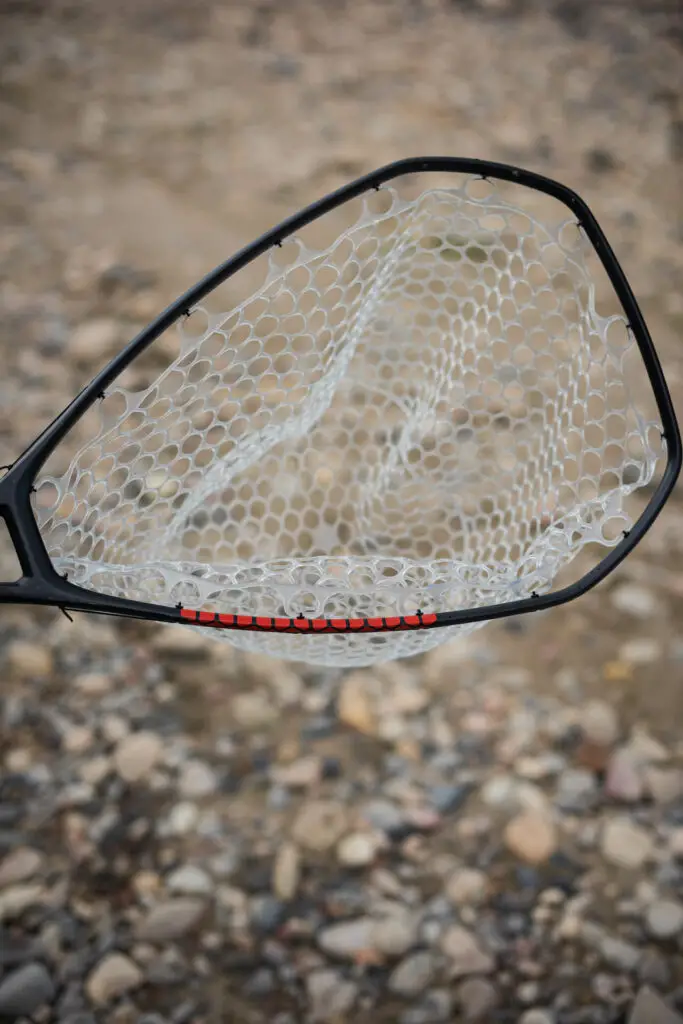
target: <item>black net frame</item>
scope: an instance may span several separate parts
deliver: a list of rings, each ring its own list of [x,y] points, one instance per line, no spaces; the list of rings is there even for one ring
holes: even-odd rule
[[[461,626],[551,608],[575,599],[605,579],[640,542],[669,498],[680,471],[682,459],[681,438],[671,397],[655,347],[628,281],[600,226],[584,201],[568,187],[534,172],[491,161],[448,157],[421,157],[397,161],[362,177],[328,195],[272,229],[212,271],[178,299],[132,340],[80,393],[12,464],[0,482],[0,515],[7,527],[23,572],[20,580],[0,583],[0,603],[54,606],[70,611],[107,614],[157,622],[193,624],[214,629],[296,634],[381,633]],[[166,330],[191,313],[194,307],[220,284],[330,210],[404,175],[432,171],[477,176],[486,180],[519,183],[553,198],[566,206],[593,247],[622,306],[630,332],[640,352],[657,407],[667,456],[662,477],[638,520],[600,562],[578,580],[558,590],[492,605],[429,613],[417,609],[414,614],[387,617],[339,618],[278,617],[218,613],[177,606],[170,607],[93,592],[66,580],[54,569],[32,507],[34,484],[47,459],[74,426],[145,349]]]

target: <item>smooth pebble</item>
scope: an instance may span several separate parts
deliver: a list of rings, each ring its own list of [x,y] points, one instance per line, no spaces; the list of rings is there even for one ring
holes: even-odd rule
[[[143,980],[143,974],[139,967],[127,956],[117,951],[104,957],[96,966],[89,975],[85,984],[85,989],[89,999],[96,1006],[100,1007],[140,986]]]

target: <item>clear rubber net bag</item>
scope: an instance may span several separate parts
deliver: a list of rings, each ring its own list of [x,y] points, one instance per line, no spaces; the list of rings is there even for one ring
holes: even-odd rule
[[[630,499],[649,490],[666,449],[642,362],[613,289],[587,237],[567,206],[530,188],[463,175],[415,173],[351,198],[245,262],[138,355],[54,452],[37,484],[35,512],[53,564],[71,581],[98,593],[225,613],[346,620],[426,614],[496,605],[550,591],[580,556],[597,550],[596,561],[629,531],[638,512]],[[417,654],[482,624],[468,623],[440,629],[330,635],[224,630],[212,634],[239,647],[319,664],[352,665]]]

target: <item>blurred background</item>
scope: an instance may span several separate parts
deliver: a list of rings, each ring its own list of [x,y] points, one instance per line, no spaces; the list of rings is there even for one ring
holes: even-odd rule
[[[192,631],[4,608],[0,627],[0,1020],[179,1024],[335,1022],[617,1024],[646,985],[683,1010],[683,636],[683,506],[678,492],[641,546],[610,579],[572,606],[494,625],[421,658],[354,673],[320,671],[235,652]],[[0,14],[0,463],[11,460],[118,349],[192,281],[279,220],[346,181],[393,159],[414,155],[459,155],[505,160],[558,178],[579,192],[595,211],[640,300],[678,406],[683,389],[683,12],[675,0],[405,0],[334,3],[123,0],[117,4],[4,0]]]

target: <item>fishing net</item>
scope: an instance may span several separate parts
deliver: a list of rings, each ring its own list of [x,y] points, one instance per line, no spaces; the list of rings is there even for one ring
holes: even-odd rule
[[[623,372],[632,343],[623,316],[598,314],[587,240],[564,206],[562,222],[551,223],[520,202],[499,195],[491,184],[467,179],[450,187],[402,187],[398,181],[360,198],[351,223],[317,250],[301,237],[288,238],[264,256],[264,280],[223,312],[209,298],[177,322],[174,351],[159,345],[141,377],[117,380],[99,406],[99,425],[39,482],[35,514],[54,565],[72,581],[90,590],[149,602],[244,615],[347,619],[402,616],[492,605],[549,591],[561,571],[588,545],[613,546],[631,526],[627,497],[650,483],[665,446]],[[243,648],[320,664],[352,665],[417,654],[480,624],[378,634],[303,635],[225,630],[211,634]]]

